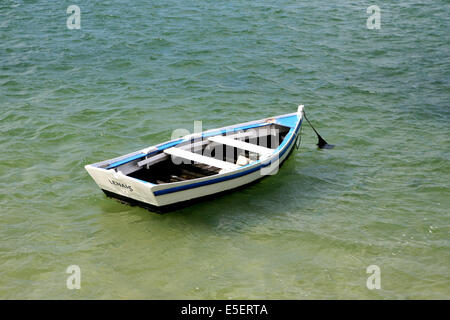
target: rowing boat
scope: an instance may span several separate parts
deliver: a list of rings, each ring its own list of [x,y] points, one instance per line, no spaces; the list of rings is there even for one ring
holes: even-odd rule
[[[115,158],[84,166],[97,184],[108,197],[112,197],[129,204],[141,206],[157,212],[164,212],[199,199],[238,188],[254,182],[268,175],[276,174],[280,165],[290,154],[297,140],[304,116],[303,105],[299,105],[297,112],[229,126],[188,135]]]

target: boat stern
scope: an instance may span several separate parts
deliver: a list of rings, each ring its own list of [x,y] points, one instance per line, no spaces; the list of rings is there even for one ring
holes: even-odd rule
[[[127,176],[120,171],[103,169],[95,166],[96,165],[86,165],[85,169],[98,185],[107,195],[112,196],[117,195],[121,200],[130,199],[145,203],[154,206],[159,206],[152,190],[154,184]]]

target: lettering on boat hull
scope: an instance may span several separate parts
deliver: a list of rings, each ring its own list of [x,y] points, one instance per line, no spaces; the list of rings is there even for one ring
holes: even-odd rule
[[[131,192],[133,191],[133,188],[129,185],[127,185],[117,181],[108,179],[109,182],[113,185],[115,185],[128,190]]]

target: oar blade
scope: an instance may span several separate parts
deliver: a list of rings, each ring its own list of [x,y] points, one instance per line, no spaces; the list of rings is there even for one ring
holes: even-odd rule
[[[321,149],[330,149],[334,148],[334,145],[328,144],[319,134],[318,137],[318,141],[317,146]]]

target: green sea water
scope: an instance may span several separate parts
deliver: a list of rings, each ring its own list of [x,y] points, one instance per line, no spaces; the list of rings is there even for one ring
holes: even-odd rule
[[[141,1],[23,1],[1,0],[0,11],[0,299],[10,299],[450,299],[450,150],[450,44],[449,1],[370,2],[366,1],[193,1],[189,0]],[[194,120],[202,120],[204,130],[296,111],[297,104],[304,104],[311,122],[336,149],[317,151],[315,134],[305,126],[300,149],[293,153],[277,174],[243,190],[162,216],[106,198],[84,169],[84,165],[122,155],[169,139],[175,128],[193,129]],[[81,8],[81,29],[67,29],[67,6],[75,4]],[[66,288],[68,265],[78,265],[81,270],[81,290]],[[381,8],[381,29],[367,29],[367,8],[374,3]],[[377,264],[381,272],[381,289],[368,290],[366,267]]]

